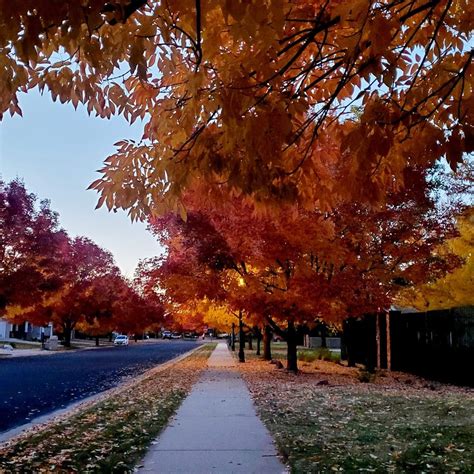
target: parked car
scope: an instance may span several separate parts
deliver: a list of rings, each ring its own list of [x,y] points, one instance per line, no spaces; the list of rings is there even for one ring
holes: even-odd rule
[[[117,335],[115,339],[114,340],[114,345],[121,346],[128,346],[129,342],[129,339],[127,335]]]
[[[171,331],[163,331],[162,334],[162,339],[172,339],[172,335]]]
[[[180,333],[174,332],[171,335],[171,339],[178,339],[182,338],[182,335]]]

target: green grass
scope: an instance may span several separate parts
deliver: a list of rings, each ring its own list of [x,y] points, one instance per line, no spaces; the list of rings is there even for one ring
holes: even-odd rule
[[[198,377],[216,344],[206,344],[187,358],[156,374],[145,378],[100,402],[69,417],[53,423],[38,432],[22,437],[7,447],[0,449],[0,473],[16,472],[29,473],[59,471],[64,472],[82,472],[93,473],[132,472],[135,465],[142,457],[150,444],[167,424],[168,420],[181,403]]]
[[[311,349],[302,347],[298,347],[298,360],[302,362],[312,362],[318,360],[322,360],[336,362],[340,362],[340,354],[333,352],[326,348]],[[287,347],[286,342],[272,342],[271,344],[272,358],[284,361],[287,357]],[[258,358],[255,353],[256,349],[256,341],[253,342],[253,350],[248,350],[248,346],[246,343],[245,354],[249,360]],[[263,345],[262,343],[261,352],[263,355]],[[236,351],[238,351],[238,345],[236,345]]]
[[[339,362],[340,360],[340,353],[333,352],[326,348],[319,348],[315,349],[300,349],[298,352],[298,360],[305,362],[313,362],[317,360],[322,360],[326,361]]]
[[[474,402],[472,397],[460,395],[413,394],[405,395],[387,393],[380,389],[378,394],[349,387],[334,387],[316,390],[304,388],[300,391],[294,386],[275,395],[273,404],[258,403],[261,416],[274,436],[279,449],[287,460],[293,473],[330,472],[474,472]]]

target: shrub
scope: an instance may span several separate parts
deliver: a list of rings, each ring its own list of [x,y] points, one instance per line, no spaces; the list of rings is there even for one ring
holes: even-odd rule
[[[358,374],[357,377],[360,382],[365,383],[372,383],[375,379],[375,374],[370,372],[365,369],[361,369]]]
[[[321,348],[317,351],[319,351],[319,359],[321,360],[328,361],[332,361],[332,353],[329,349],[325,348]]]
[[[312,362],[319,358],[318,357],[317,353],[314,351],[302,351],[298,352],[298,360],[305,362]]]

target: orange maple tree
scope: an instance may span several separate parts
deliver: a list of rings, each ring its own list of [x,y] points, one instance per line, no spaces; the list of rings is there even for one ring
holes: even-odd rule
[[[137,0],[70,0],[58,3],[45,0],[18,2],[0,1],[0,112],[20,113],[17,91],[35,88],[50,91],[54,100],[86,105],[88,110],[106,118],[119,112],[131,121],[144,119],[143,139],[138,143],[125,140],[117,144],[117,152],[107,159],[100,179],[91,185],[101,193],[99,204],[129,210],[132,218],[144,218],[150,213],[183,210],[182,193],[199,178],[213,184],[225,181],[232,190],[245,193],[260,202],[296,202],[323,210],[354,199],[383,202],[387,193],[403,186],[404,168],[417,165],[427,167],[444,155],[453,167],[474,148],[472,50],[469,40],[474,21],[472,2],[465,0],[304,0],[235,1],[183,0],[166,2]]]
[[[434,257],[433,252],[437,245],[455,232],[451,211],[435,207],[431,194],[435,184],[428,181],[425,171],[414,168],[405,173],[406,190],[390,195],[388,205],[381,209],[359,204],[349,204],[335,208],[330,212],[310,211],[295,205],[283,206],[276,220],[273,214],[258,215],[242,197],[229,196],[227,201],[215,204],[213,199],[207,207],[202,204],[210,193],[207,187],[190,191],[184,201],[188,210],[187,221],[173,213],[151,220],[151,227],[169,252],[158,260],[145,262],[141,267],[151,286],[156,286],[172,300],[185,305],[192,297],[205,298],[225,304],[246,318],[250,325],[268,325],[288,342],[288,369],[297,370],[295,330],[297,325],[314,325],[319,320],[337,323],[350,316],[357,316],[389,307],[400,289],[441,276],[458,262],[450,254]]]

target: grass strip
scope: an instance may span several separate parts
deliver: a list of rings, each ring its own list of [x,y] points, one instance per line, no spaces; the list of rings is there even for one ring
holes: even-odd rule
[[[348,376],[346,381],[342,375],[332,377],[330,373],[306,373],[296,376],[257,360],[239,365],[254,397],[259,414],[273,436],[280,452],[294,473],[341,472],[474,472],[474,399],[472,391],[456,387],[440,385],[438,389],[408,386],[386,377],[383,385],[360,383],[355,376]]]
[[[76,472],[87,473],[95,473],[132,472],[134,467],[144,455],[152,442],[167,424],[168,420],[175,412],[198,378],[216,344],[206,344],[189,356],[162,370],[154,369],[123,387],[114,390],[112,394],[101,400],[64,418],[52,422],[33,432],[24,434],[0,447],[0,473]]]

